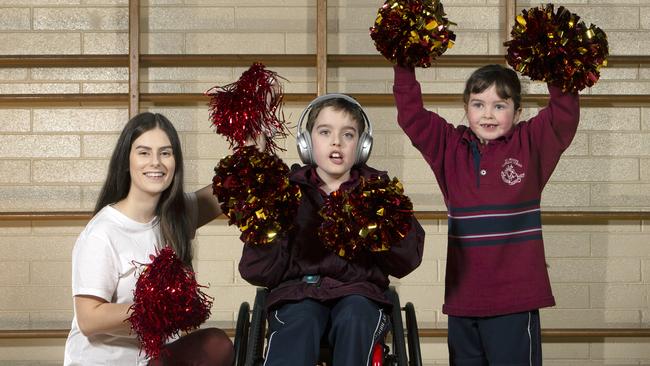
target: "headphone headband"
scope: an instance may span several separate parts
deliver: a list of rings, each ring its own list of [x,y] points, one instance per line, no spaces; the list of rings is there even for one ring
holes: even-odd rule
[[[359,102],[354,99],[348,95],[339,93],[329,93],[317,97],[310,102],[300,115],[297,127],[297,133],[300,134],[304,120],[313,107],[317,104],[323,102],[327,100],[336,99],[343,99],[359,107],[359,109],[363,117],[365,125],[367,129],[367,133],[372,136],[372,127],[366,114]]]

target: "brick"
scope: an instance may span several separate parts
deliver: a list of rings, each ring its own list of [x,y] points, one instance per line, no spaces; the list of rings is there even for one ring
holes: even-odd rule
[[[454,26],[452,29],[456,35],[456,40],[452,47],[447,50],[444,54],[451,55],[481,55],[488,54],[491,46],[490,38],[493,34],[489,31],[481,32],[466,30],[457,30]],[[439,71],[444,72],[444,68]]]
[[[645,6],[647,7],[641,7],[639,8],[640,12],[640,27],[641,29],[650,30],[650,7]]]
[[[9,55],[22,55],[26,54],[45,55],[70,54],[77,54],[81,52],[81,40],[79,34],[43,33],[31,32],[29,33],[0,33],[0,54]]]
[[[377,50],[370,38],[367,31],[363,32],[354,32],[333,34],[329,34],[328,39],[328,53],[333,54],[376,54]],[[311,42],[315,43],[315,35],[311,35]]]
[[[57,310],[35,311],[30,311],[29,316],[29,323],[32,328],[39,329],[65,329],[70,327],[74,315],[73,312],[73,307],[67,310]]]
[[[29,263],[22,261],[3,261],[0,267],[0,286],[21,286],[29,284]]]
[[[285,33],[315,32],[316,28],[316,12],[314,8],[302,7],[294,7],[288,8],[259,6],[250,8],[236,8],[234,11],[234,29],[240,32],[254,32],[261,29],[267,30],[269,32]],[[359,30],[359,27],[350,26],[350,19],[357,17],[370,18],[368,13],[358,12],[357,9],[349,9],[344,13],[339,12],[337,18],[337,9],[328,9],[328,32],[337,33],[336,25],[348,27],[353,30]],[[361,24],[371,24],[374,20],[374,15],[373,19]],[[366,33],[369,26],[365,27]]]
[[[77,7],[73,8],[34,8],[34,22],[33,27],[37,30],[52,30],[65,31],[69,30],[112,31],[121,31],[128,30],[128,10],[126,7],[114,8],[92,8]]]
[[[615,94],[619,95],[634,94],[650,94],[650,86],[647,82],[639,81],[602,81],[590,88],[591,94]]]
[[[0,289],[4,296],[0,297],[0,310],[10,310],[8,311],[25,310],[68,309],[72,308],[72,298],[70,286],[57,287],[51,286],[21,286],[17,287],[7,286],[2,286]]]
[[[80,93],[79,85],[74,83],[14,83],[10,84],[0,84],[0,93],[3,94],[61,94]]]
[[[129,50],[128,33],[123,32],[99,33],[88,33],[84,32],[82,42],[83,50],[83,54],[128,54]],[[146,50],[142,46],[147,43],[147,39],[141,33],[141,50]],[[171,40],[174,36],[168,34],[168,38]]]
[[[0,197],[4,197],[0,202],[0,210],[7,211],[17,211],[21,212],[30,211],[76,210],[79,210],[81,196],[79,187],[71,186],[60,187],[54,186],[0,186]]]
[[[641,120],[642,130],[650,130],[650,108],[642,108],[642,116]]]
[[[39,135],[0,135],[0,157],[13,158],[27,158],[31,157],[35,158],[50,157],[78,157],[80,153],[80,140],[78,136],[62,135],[55,136]]]
[[[7,81],[25,81],[29,79],[29,69],[25,68],[8,68],[0,70],[0,80]]]
[[[648,135],[637,133],[610,133],[606,134],[591,134],[591,147],[593,155],[627,156],[650,155],[650,140]]]
[[[281,33],[236,33],[221,32],[217,33],[197,33],[187,34],[186,39],[186,52],[191,54],[217,53],[260,54],[280,54],[284,53],[285,44],[284,35]]]
[[[117,133],[112,135],[86,135],[82,136],[82,150],[81,157],[88,158],[110,158],[117,142],[118,137]]]
[[[405,181],[420,183],[431,182],[435,182],[435,176],[433,172],[425,160],[421,158],[417,159],[403,159],[403,172],[402,176]]]
[[[419,306],[437,309],[441,308],[444,300],[444,285],[421,285],[401,284],[395,288],[400,297],[400,303],[404,304],[410,301]]]
[[[36,183],[103,183],[108,167],[108,160],[61,160],[57,161],[45,160],[35,160],[33,164],[33,181]]]
[[[219,260],[217,261],[201,260],[197,262],[195,269],[197,276],[197,281],[203,285],[217,288],[221,285],[230,285],[234,283],[234,272],[233,261],[229,260]]]
[[[567,232],[549,232],[546,225],[544,228],[544,239],[545,253],[547,258],[571,258],[590,257],[590,235],[586,231],[585,233],[579,232],[575,233]]]
[[[588,184],[581,184],[559,183],[550,182],[544,189],[542,199],[542,205],[543,209],[547,210],[565,208],[588,207],[590,204],[590,188]]]
[[[147,12],[143,14],[142,24],[148,25],[147,31],[169,31],[171,30],[193,32],[191,31],[226,31],[233,30],[235,26],[235,22],[234,9],[229,7],[149,7]],[[188,23],[187,19],[193,19]]]
[[[647,300],[648,292],[648,285],[642,285],[624,284],[620,285],[600,284],[590,284],[590,298],[591,308],[624,309],[644,309],[648,304]]]
[[[572,140],[571,144],[563,154],[563,156],[585,156],[589,154],[589,135],[581,133],[577,133]]]
[[[49,235],[47,236],[4,236],[0,237],[0,246],[2,249],[0,252],[0,262],[15,261],[45,261],[70,260],[73,246],[78,235],[70,236]]]
[[[558,223],[544,224],[544,232],[547,233],[588,233],[592,232],[597,233],[621,232],[626,233],[637,233],[641,232],[641,224],[639,221],[625,220],[612,220],[607,221],[607,225],[598,224],[596,223],[592,224],[584,223]]]
[[[89,220],[83,219],[78,220],[61,220],[43,221],[37,220],[32,222],[32,233],[38,235],[66,235],[77,236],[85,227],[88,221]]]
[[[564,283],[581,282],[579,283],[604,282],[639,282],[641,278],[640,265],[639,259],[615,258],[617,259],[548,259],[550,282]]]
[[[29,325],[29,313],[27,312],[14,311],[10,312],[0,311],[0,329],[7,330],[13,330],[28,329]]]
[[[420,266],[412,272],[406,276],[401,279],[397,279],[393,282],[407,285],[418,285],[422,284],[427,285],[431,285],[435,284],[438,280],[437,267],[437,261],[433,260],[423,260]],[[391,278],[391,283],[393,281]]]
[[[0,160],[0,172],[6,172],[11,174],[6,174],[4,173],[0,175],[0,183],[6,183],[10,184],[15,183],[30,183],[30,160]]]
[[[650,257],[650,247],[648,243],[650,239],[650,234],[591,234],[592,238],[592,256],[597,257],[605,257],[609,258],[616,257],[630,257],[637,258]]]
[[[642,260],[642,282],[646,284],[650,284],[650,259],[646,259]]]
[[[547,342],[543,344],[543,353],[545,364],[548,360],[561,359],[589,359],[589,344],[585,343],[559,343]],[[542,323],[542,330],[546,325]]]
[[[556,301],[556,308],[561,309],[580,309],[589,308],[590,302],[590,289],[588,285],[558,284],[552,284],[553,294]]]
[[[600,70],[600,76],[599,80],[639,80],[639,70],[636,68],[625,68],[621,67],[619,68],[611,67],[607,67]]]
[[[646,339],[629,339],[626,341],[612,342],[598,343],[592,344],[591,349],[592,354],[597,355],[606,355],[608,359],[618,359],[625,360],[632,357],[635,359],[650,359],[650,340]]]
[[[609,55],[639,55],[646,54],[648,49],[650,49],[650,40],[648,37],[638,36],[643,33],[624,31],[607,31],[607,35],[609,47]]]
[[[142,75],[142,81],[202,81],[210,83],[212,85],[223,85],[231,83],[238,76],[234,76],[232,68],[195,67],[190,68],[176,67],[169,67],[163,68],[159,67],[147,68],[147,72]],[[204,92],[207,88],[203,90]]]
[[[639,177],[639,163],[637,159],[590,158],[592,159],[564,157],[559,162],[552,176],[553,182],[592,182],[597,181],[604,182],[631,181],[638,181]]]
[[[77,81],[81,80],[86,81],[104,81],[108,80],[123,81],[128,81],[128,69],[124,67],[104,67],[100,68],[36,68],[32,69],[32,79],[36,81]]]
[[[447,14],[447,18],[458,25],[453,29],[466,30],[499,30],[500,11],[499,7],[475,6],[469,7],[461,7],[445,6],[444,10]]]
[[[57,286],[70,286],[71,276],[72,278],[71,269],[72,265],[70,261],[35,261],[30,263],[30,285]]]
[[[645,207],[650,206],[650,196],[648,196],[648,189],[650,189],[650,185],[646,184],[596,184],[592,186],[592,203],[594,206],[609,207]]]
[[[141,33],[140,45],[142,54],[185,54],[185,37],[184,33],[170,33],[166,32],[162,33],[148,32]],[[128,37],[125,45],[128,53]]]
[[[581,112],[579,130],[600,131],[638,131],[640,127],[641,111],[639,108],[581,108]]]
[[[93,187],[82,187],[81,198],[81,209],[90,211],[94,210],[95,205],[98,198],[102,186],[98,185]]]
[[[129,91],[128,82],[123,82],[121,83],[82,83],[82,93],[87,94],[118,93],[128,93]]]
[[[119,108],[112,109],[34,109],[34,131],[39,132],[112,132],[119,133],[122,129],[128,120],[128,110]]]
[[[9,31],[30,30],[31,25],[30,8],[4,8],[0,14],[0,30],[5,31]]]
[[[252,304],[254,300],[256,289],[256,287],[251,285],[246,284],[244,285],[222,286],[216,289],[216,287],[205,289],[205,293],[215,298],[215,300],[212,308],[212,312],[219,311],[231,311],[234,309],[238,309],[242,302],[246,301]]]
[[[596,309],[561,309],[550,308],[544,309],[540,312],[541,322],[544,328],[621,328],[638,327],[640,320],[640,315],[638,310],[618,310]]]
[[[639,7],[625,6],[613,6],[610,4],[603,4],[599,6],[596,4],[589,4],[591,5],[571,8],[571,11],[580,15],[581,19],[587,24],[597,24],[601,29],[614,30],[612,29],[621,30],[626,29],[635,30],[639,30]]]

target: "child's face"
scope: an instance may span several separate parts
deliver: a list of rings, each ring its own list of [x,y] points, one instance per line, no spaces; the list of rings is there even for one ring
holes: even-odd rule
[[[356,151],[359,138],[358,125],[356,121],[352,119],[349,113],[342,110],[336,110],[331,107],[326,107],[321,110],[316,119],[311,132],[311,137],[314,159],[317,166],[317,171],[319,175],[326,183],[334,181],[341,183],[349,179],[350,171],[356,160]]]
[[[520,114],[520,110],[515,110],[514,104],[511,98],[503,100],[496,91],[495,85],[492,85],[481,93],[475,94],[470,94],[468,102],[465,107],[466,113],[470,128],[483,144],[505,135],[511,130],[518,119]]]

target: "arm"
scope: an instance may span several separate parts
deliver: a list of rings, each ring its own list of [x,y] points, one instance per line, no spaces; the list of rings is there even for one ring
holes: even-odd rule
[[[394,81],[393,92],[397,109],[397,117],[399,125],[435,172],[441,172],[447,138],[451,134],[456,130],[437,114],[427,110],[423,107],[422,95],[420,85],[417,81],[414,69],[395,65],[394,70]]]
[[[288,240],[285,234],[276,238],[274,242],[264,245],[244,244],[242,256],[239,263],[239,271],[243,279],[256,286],[260,286],[270,288],[277,286],[281,281],[286,270],[289,260]]]
[[[221,208],[217,198],[213,193],[212,185],[208,185],[195,192],[197,200],[198,209],[198,213],[197,228],[202,226],[208,223],[213,220],[217,217],[222,214]]]
[[[131,328],[130,324],[127,320],[132,312],[129,310],[130,304],[122,304],[110,303],[105,300],[98,297],[83,295],[78,295],[74,297],[74,307],[78,325],[80,330],[87,338],[99,334],[108,334],[124,336],[129,336]]]
[[[529,122],[531,144],[539,153],[541,164],[542,178],[544,183],[549,179],[561,155],[570,145],[576,133],[580,117],[579,96],[577,93],[563,93],[560,88],[548,85],[550,98],[547,106],[540,111],[537,116],[533,117]]]
[[[411,223],[411,228],[408,234],[400,241],[391,245],[389,251],[375,253],[375,260],[377,264],[383,272],[394,277],[401,278],[407,275],[419,266],[422,260],[425,234],[423,229],[415,217],[413,215]]]

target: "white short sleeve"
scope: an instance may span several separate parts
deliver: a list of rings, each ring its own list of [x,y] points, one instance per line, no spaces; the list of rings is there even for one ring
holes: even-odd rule
[[[100,297],[108,302],[112,302],[112,297],[116,290],[119,276],[117,262],[113,248],[108,238],[104,236],[100,233],[80,236],[77,241],[73,250],[72,259],[72,292],[73,296],[80,295],[90,295]]]

